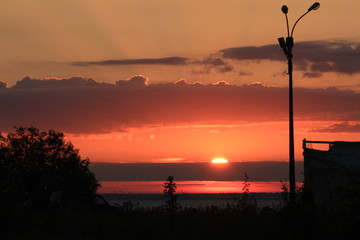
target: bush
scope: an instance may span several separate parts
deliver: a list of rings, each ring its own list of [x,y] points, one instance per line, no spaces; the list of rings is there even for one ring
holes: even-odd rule
[[[166,208],[169,212],[173,212],[177,210],[180,206],[178,202],[177,201],[177,197],[179,196],[175,195],[175,194],[177,187],[175,182],[174,181],[174,177],[172,176],[168,176],[167,180],[168,181],[164,183],[164,187],[163,192],[164,193],[166,198],[167,198],[166,203]]]
[[[41,207],[45,207],[51,193],[57,191],[95,193],[99,185],[94,175],[88,168],[90,163],[89,159],[81,159],[79,152],[70,142],[65,141],[64,134],[53,130],[46,131],[41,131],[34,127],[15,127],[15,133],[4,134],[0,133],[0,196],[2,201],[11,204],[36,206]]]

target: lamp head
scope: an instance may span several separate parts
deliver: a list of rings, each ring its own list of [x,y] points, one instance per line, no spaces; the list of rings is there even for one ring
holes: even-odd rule
[[[288,52],[287,45],[284,38],[282,37],[280,38],[278,38],[278,40],[279,44],[283,51],[286,56],[288,55]]]
[[[316,2],[307,10],[310,11],[319,9],[320,5],[320,3],[318,2]]]
[[[283,5],[281,9],[284,14],[287,14],[288,12],[288,7],[285,5]]]

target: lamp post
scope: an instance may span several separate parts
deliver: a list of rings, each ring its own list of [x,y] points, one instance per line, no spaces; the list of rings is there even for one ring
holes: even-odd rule
[[[287,16],[288,11],[288,7],[284,4],[281,9],[285,15],[286,19],[287,31],[287,35],[286,40],[282,37],[278,39],[279,44],[288,60],[289,89],[289,174],[290,196],[290,202],[294,203],[295,197],[296,184],[295,177],[295,163],[294,140],[294,131],[293,108],[293,75],[292,77],[293,70],[292,57],[293,59],[292,49],[294,45],[293,33],[296,26],[299,21],[312,10],[317,10],[320,6],[320,2],[315,2],[308,10],[308,11],[298,18],[292,28],[290,33],[288,17]]]

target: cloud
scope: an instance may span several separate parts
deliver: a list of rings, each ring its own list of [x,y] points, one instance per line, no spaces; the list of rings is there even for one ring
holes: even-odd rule
[[[212,165],[208,163],[140,163],[132,164],[100,163],[92,163],[90,167],[100,181],[162,181],[164,177],[171,173],[179,181],[189,181],[193,180],[204,181],[208,180],[217,181],[242,181],[244,175],[240,174],[245,172],[251,177],[251,181],[279,181],[287,177],[288,167],[288,162],[283,162],[268,161],[264,162],[242,162],[228,163],[231,165],[224,171],[216,171]],[[303,179],[303,175],[301,173],[303,169],[303,162],[296,162],[296,176],[299,181]],[[143,174],[134,174],[134,172],[141,173]]]
[[[175,83],[175,85],[186,86],[186,85],[190,85],[187,81],[186,79],[179,79],[181,80],[177,80]]]
[[[227,59],[242,60],[284,60],[284,57],[282,52],[278,45],[266,45],[264,46],[257,47],[253,46],[241,47],[222,49],[220,52],[221,53],[223,58]]]
[[[242,70],[240,70],[239,73],[240,76],[250,76],[254,74],[251,72],[246,71]]]
[[[213,71],[220,73],[225,73],[230,72],[234,70],[234,67],[229,64],[230,63],[225,62],[222,58],[216,57],[208,57],[201,60],[196,60],[191,62],[191,64],[198,65],[202,65],[202,69],[200,70],[193,70],[193,73],[196,74],[209,74]]]
[[[319,73],[329,72],[333,72],[347,74],[351,74],[360,73],[360,42],[334,41],[310,41],[308,42],[301,42],[295,43],[293,50],[294,56],[294,63],[299,70],[304,71],[318,72],[317,76],[313,74],[311,75],[307,74],[307,76],[320,77]],[[286,58],[278,45],[275,44],[271,45],[266,45],[257,47],[253,46],[233,48],[224,49],[220,51],[221,56],[226,59],[241,60],[261,60],[284,61]]]
[[[175,57],[157,58],[135,59],[110,60],[101,61],[83,62],[74,62],[70,65],[77,66],[83,66],[98,65],[102,66],[119,65],[177,65],[181,66],[186,65],[201,65],[203,68],[200,70],[194,70],[193,73],[204,74],[208,74],[214,71],[220,73],[225,73],[233,71],[234,67],[228,63],[224,61],[224,59],[217,57],[211,56],[205,58],[201,60],[192,60],[188,58],[184,57]]]
[[[7,103],[0,106],[1,117],[0,126],[0,131],[10,131],[14,125],[31,125],[47,129],[51,128],[68,133],[106,133],[116,131],[125,131],[129,128],[134,127],[168,125],[217,124],[229,124],[245,122],[288,121],[288,88],[271,87],[258,83],[240,86],[230,85],[224,82],[206,85],[197,82],[189,83],[184,79],[169,84],[148,84],[149,80],[145,76],[138,75],[125,80],[119,81],[114,84],[106,84],[98,82],[92,78],[76,77],[60,79],[33,79],[28,77],[18,82],[15,86],[0,92],[0,103]],[[350,121],[360,121],[360,110],[358,104],[360,100],[360,93],[339,90],[335,88],[320,89],[294,88],[295,118],[299,120]]]
[[[70,65],[81,66],[100,65],[104,66],[111,65],[186,65],[188,59],[183,57],[167,57],[165,58],[155,58],[135,59],[131,59],[111,60],[100,61],[86,62],[74,62]]]
[[[322,73],[318,72],[304,72],[303,75],[303,77],[308,78],[318,78],[322,76]]]
[[[185,79],[181,79],[176,81],[175,82],[174,84],[180,87],[181,86],[185,87],[188,86],[202,86],[204,85],[200,82],[196,81],[192,83],[189,82]],[[173,85],[171,84],[169,85],[167,86],[169,86]]]
[[[339,133],[360,133],[360,122],[351,123],[347,122],[340,122],[342,123],[337,123],[329,126],[325,128],[312,130],[314,132],[320,132]]]
[[[287,76],[288,74],[289,73],[285,70],[281,72],[276,72],[272,74],[272,77]]]
[[[77,76],[66,78],[52,78],[36,79],[32,79],[34,78],[28,76],[17,82],[16,83],[12,88],[15,89],[25,89],[48,88],[62,88],[91,87],[109,85],[111,84],[97,82],[93,78],[89,77],[83,77]]]
[[[283,62],[287,60],[278,44],[270,44],[272,45],[236,47],[224,49],[209,55],[200,60],[184,57],[177,56],[161,58],[127,59],[98,61],[80,62],[74,62],[70,65],[79,66],[87,66],[96,65],[100,66],[119,65],[165,65],[182,66],[186,65],[190,66],[201,66],[201,69],[196,69],[192,71],[195,74],[226,73],[234,71],[235,67],[228,61],[252,61],[259,62],[262,60],[279,61]],[[298,71],[304,71],[303,76],[309,78],[317,78],[322,76],[321,73],[332,72],[342,74],[355,74],[360,73],[360,42],[340,41],[309,41],[305,42],[296,42],[293,49],[294,59],[293,63]],[[247,76],[252,74],[242,70],[238,73],[242,76]]]
[[[211,85],[218,86],[228,86],[232,85],[225,81],[219,81]]]
[[[0,89],[6,89],[8,86],[6,82],[0,81]]]
[[[115,83],[118,86],[148,86],[149,80],[147,77],[140,75],[136,75],[126,80],[120,80]]]

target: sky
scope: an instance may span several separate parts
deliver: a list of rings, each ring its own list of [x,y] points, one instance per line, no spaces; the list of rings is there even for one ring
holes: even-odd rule
[[[33,125],[42,129],[53,129],[64,132],[83,157],[88,157],[92,162],[123,163],[186,163],[209,162],[216,157],[224,157],[231,162],[276,161],[286,162],[288,158],[288,80],[286,59],[276,39],[286,36],[286,22],[280,6],[286,4],[289,8],[290,27],[312,5],[314,1],[284,0],[280,1],[256,0],[237,1],[233,0],[196,1],[134,0],[65,0],[61,1],[45,0],[22,1],[18,0],[3,0],[0,12],[0,94],[0,132],[12,131],[14,125]],[[302,161],[302,139],[330,141],[360,141],[360,80],[360,33],[359,0],[326,0],[317,11],[312,11],[301,20],[294,31],[294,104],[296,161]]]

